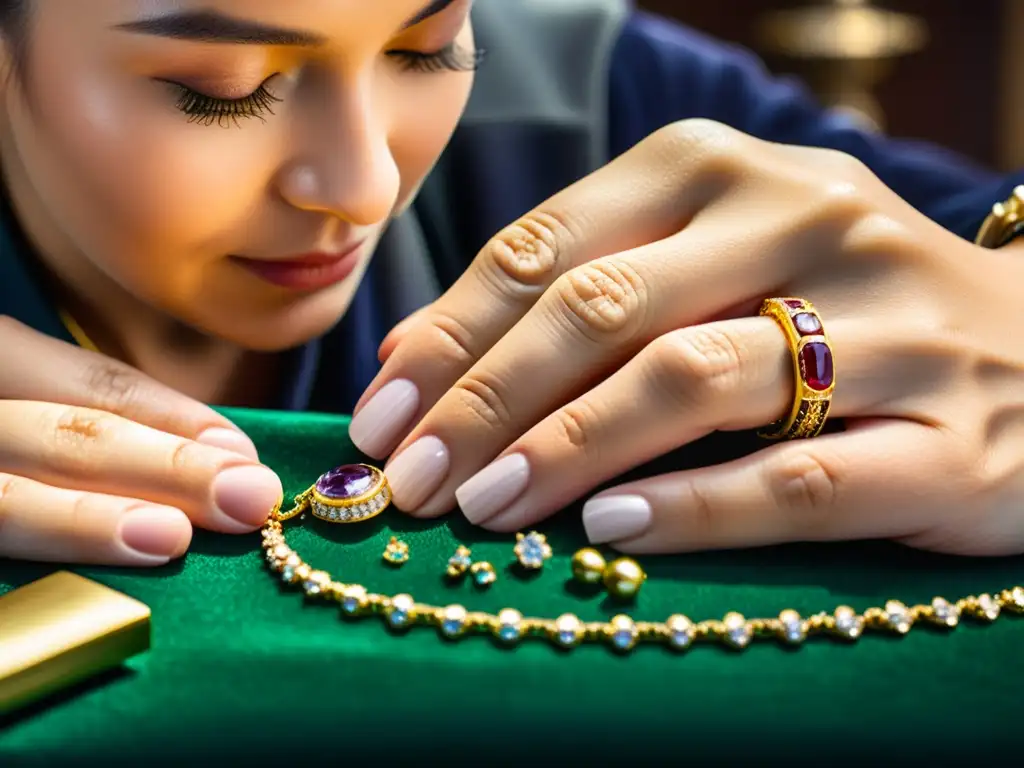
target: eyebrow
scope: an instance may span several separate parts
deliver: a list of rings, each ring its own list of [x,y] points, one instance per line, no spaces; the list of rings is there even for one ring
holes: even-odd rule
[[[221,12],[206,10],[202,11],[179,12],[115,25],[115,29],[127,32],[188,41],[273,46],[290,46],[313,47],[323,45],[327,37],[314,32],[275,26],[230,16]],[[404,24],[403,28],[412,27],[443,11],[456,0],[433,0]]]

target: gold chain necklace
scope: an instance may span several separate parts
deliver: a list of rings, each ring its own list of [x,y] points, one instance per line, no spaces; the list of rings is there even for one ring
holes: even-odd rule
[[[309,507],[310,490],[295,497],[295,506],[283,513],[277,505],[262,529],[262,546],[268,566],[286,584],[300,587],[308,597],[340,603],[341,613],[352,620],[380,616],[392,629],[404,630],[417,626],[435,627],[443,638],[451,640],[473,633],[486,633],[508,647],[528,638],[543,638],[562,648],[571,648],[586,642],[604,642],[618,652],[627,652],[643,642],[659,643],[681,652],[699,641],[716,642],[737,650],[745,648],[755,639],[775,639],[789,645],[798,645],[811,636],[822,635],[849,642],[859,639],[868,629],[902,636],[919,624],[953,630],[964,616],[982,623],[992,623],[1004,613],[1024,614],[1024,588],[1017,586],[992,594],[969,596],[952,602],[938,596],[927,605],[908,606],[897,600],[888,600],[883,607],[873,607],[859,613],[849,606],[839,606],[832,612],[803,617],[790,608],[773,618],[747,618],[736,612],[729,612],[721,619],[694,621],[682,614],[674,614],[663,622],[638,621],[621,614],[608,621],[586,622],[570,612],[553,619],[527,617],[512,607],[495,614],[472,611],[457,603],[442,607],[416,602],[410,594],[387,595],[371,593],[364,585],[340,583],[326,571],[315,569],[287,544],[282,522],[297,516]]]
[[[544,638],[565,649],[590,641],[606,642],[617,651],[628,652],[641,642],[663,643],[676,650],[685,650],[698,641],[717,642],[738,650],[746,647],[755,639],[776,639],[790,645],[800,644],[810,636],[821,635],[854,642],[868,629],[903,635],[920,623],[947,629],[955,628],[964,616],[986,624],[996,621],[1004,611],[1024,615],[1024,588],[1017,586],[992,594],[971,595],[952,602],[937,596],[927,605],[908,606],[897,600],[888,600],[883,607],[872,607],[859,614],[847,605],[838,606],[833,612],[803,617],[795,610],[785,609],[777,617],[748,619],[738,612],[728,612],[723,619],[696,621],[677,613],[662,622],[637,621],[626,615],[619,615],[606,622],[586,622],[569,612],[554,619],[526,617],[517,609],[507,608],[496,614],[470,611],[458,603],[442,607],[418,603],[408,593],[391,596],[372,593],[362,585],[337,582],[327,571],[314,569],[286,544],[282,521],[295,517],[310,507],[312,488],[295,497],[293,508],[283,513],[278,503],[262,530],[262,545],[269,567],[287,584],[301,586],[307,596],[339,602],[343,614],[353,619],[381,615],[392,629],[406,629],[417,625],[436,627],[444,638],[453,639],[476,632],[486,632],[508,646],[529,638]],[[99,351],[68,312],[61,310],[59,316],[73,338],[82,348]],[[385,498],[382,505],[366,511],[378,515],[391,499]]]

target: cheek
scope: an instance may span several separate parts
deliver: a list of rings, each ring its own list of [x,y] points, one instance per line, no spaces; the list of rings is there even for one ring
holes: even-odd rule
[[[18,138],[20,152],[33,183],[56,224],[92,260],[118,278],[148,282],[174,274],[176,281],[198,280],[203,259],[182,259],[192,252],[211,258],[220,246],[229,247],[259,203],[274,167],[276,136],[256,119],[243,124],[247,130],[190,124],[174,109],[174,93],[160,84],[105,72],[85,60],[75,62],[74,42],[68,41],[63,57],[51,49],[37,52],[31,110],[24,111]],[[39,36],[52,47],[61,41],[57,36]]]
[[[473,80],[470,74],[451,74],[411,78],[395,96],[400,106],[395,110],[390,142],[392,154],[399,168],[402,180],[399,208],[404,208],[434,165],[451,137],[467,103]],[[436,78],[436,82],[429,86],[430,78]]]

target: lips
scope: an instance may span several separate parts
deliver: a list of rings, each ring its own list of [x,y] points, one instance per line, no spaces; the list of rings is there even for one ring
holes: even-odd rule
[[[323,289],[342,282],[350,276],[359,264],[362,254],[365,241],[361,241],[338,253],[331,254],[322,252],[303,254],[280,260],[266,260],[231,257],[234,262],[252,274],[276,286],[299,291],[309,291]]]

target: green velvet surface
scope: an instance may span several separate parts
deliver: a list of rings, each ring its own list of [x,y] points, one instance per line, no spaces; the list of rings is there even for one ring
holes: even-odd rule
[[[702,645],[683,655],[648,645],[622,657],[600,645],[563,652],[539,641],[504,650],[482,636],[445,643],[429,628],[393,635],[376,618],[354,623],[340,619],[337,610],[282,588],[264,567],[256,535],[237,538],[197,534],[193,550],[181,563],[156,571],[79,568],[73,569],[146,602],[153,609],[153,648],[118,671],[0,722],[0,764],[152,763],[188,756],[238,760],[290,753],[311,762],[334,762],[346,755],[373,755],[399,764],[436,752],[460,762],[478,754],[486,765],[515,759],[600,758],[623,753],[717,756],[725,765],[742,756],[795,757],[807,749],[826,745],[828,762],[911,749],[920,756],[1000,747],[1014,741],[1022,704],[1024,619],[1008,617],[987,628],[967,622],[952,633],[920,628],[902,639],[869,635],[852,646],[819,639],[793,651],[768,642],[739,653]],[[885,544],[810,545],[642,560],[651,577],[635,604],[624,609],[638,618],[661,619],[678,610],[699,620],[737,610],[749,616],[770,616],[789,606],[807,615],[845,602],[859,609],[896,597],[908,603],[1000,589],[1024,581],[1023,559],[970,560],[928,555]],[[312,519],[288,524],[290,542],[310,561],[344,580],[386,593],[410,592],[420,601],[495,611],[511,605],[530,615],[553,616],[571,610],[587,620],[610,616],[623,609],[597,594],[581,593],[567,582],[571,554],[585,543],[576,507],[539,527],[548,534],[556,554],[539,576],[527,580],[510,573],[513,539],[475,530],[458,517],[422,523],[390,511],[360,526],[331,526]],[[264,461],[280,472],[288,493],[299,492],[334,464],[363,460],[347,441],[347,418],[231,411],[229,415],[255,439]],[[442,579],[446,559],[460,542],[497,566],[500,580],[487,591]],[[57,567],[6,562],[0,565],[0,592],[43,576]],[[411,559],[402,569],[388,568],[379,556],[392,533],[410,543]]]

